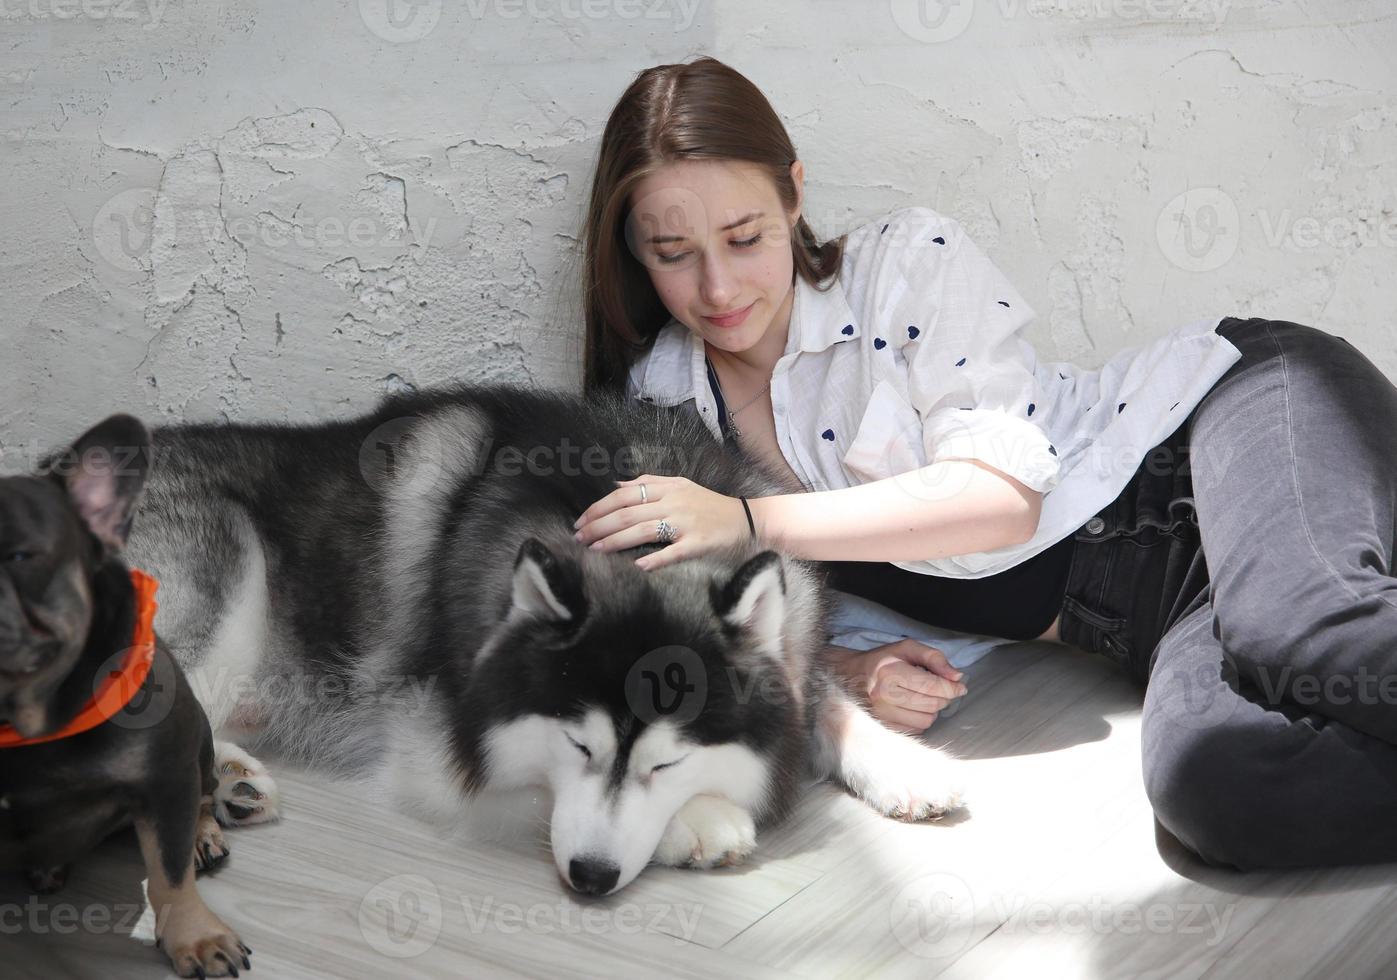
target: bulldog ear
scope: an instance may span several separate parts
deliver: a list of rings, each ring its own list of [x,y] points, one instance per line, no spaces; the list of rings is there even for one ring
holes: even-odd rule
[[[724,585],[714,581],[710,586],[710,595],[714,611],[725,626],[748,631],[759,649],[773,656],[780,656],[784,645],[782,640],[786,601],[786,587],[781,557],[774,551],[767,550],[756,555],[739,568]]]
[[[560,623],[576,624],[585,618],[588,606],[583,590],[581,569],[576,563],[560,561],[537,537],[524,540],[517,555],[513,573],[511,603],[508,616],[524,615]]]
[[[44,473],[61,482],[79,514],[93,534],[110,550],[121,550],[129,536],[132,520],[149,470],[152,441],[146,427],[136,417],[117,413],[91,428],[67,449],[47,459],[42,466]]]

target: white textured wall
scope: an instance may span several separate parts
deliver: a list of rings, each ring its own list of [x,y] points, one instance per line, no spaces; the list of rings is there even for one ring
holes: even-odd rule
[[[810,175],[808,212],[820,234],[836,234],[891,207],[924,203],[962,220],[1041,314],[1030,336],[1046,356],[1093,364],[1191,319],[1233,313],[1299,320],[1345,335],[1397,379],[1397,4],[1384,0],[886,0],[876,2],[713,0],[0,0],[0,290],[0,469],[28,466],[33,452],[117,408],[150,418],[318,418],[360,409],[400,382],[509,378],[577,388],[582,339],[576,312],[577,236],[600,132],[611,104],[640,67],[711,52],[754,78],[785,118]]]

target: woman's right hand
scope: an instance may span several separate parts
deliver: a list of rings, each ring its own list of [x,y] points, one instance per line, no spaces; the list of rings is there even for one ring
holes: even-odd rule
[[[830,644],[827,649],[831,666],[855,693],[866,698],[871,714],[891,729],[916,735],[926,730],[949,704],[967,692],[962,673],[951,665],[940,650],[908,638],[862,652]]]

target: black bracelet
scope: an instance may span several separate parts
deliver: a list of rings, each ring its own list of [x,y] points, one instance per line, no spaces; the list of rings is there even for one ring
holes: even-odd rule
[[[755,528],[753,518],[746,497],[740,497],[747,519],[749,526],[750,535],[754,540],[756,537]]]

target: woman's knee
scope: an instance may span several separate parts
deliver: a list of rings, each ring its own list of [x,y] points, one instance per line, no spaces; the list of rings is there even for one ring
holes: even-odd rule
[[[1284,360],[1288,367],[1312,364],[1320,370],[1335,367],[1351,358],[1362,356],[1349,342],[1338,336],[1316,327],[1291,321],[1253,318],[1220,332],[1243,352],[1243,362],[1233,369],[1233,373],[1264,362]]]
[[[1288,370],[1303,370],[1319,377],[1329,377],[1343,381],[1352,381],[1356,370],[1360,375],[1380,374],[1370,360],[1344,338],[1319,328],[1284,320],[1265,320],[1264,328],[1284,357]]]
[[[1246,700],[1222,682],[1204,692],[1197,683],[1190,683],[1186,692],[1156,671],[1147,693],[1142,725],[1142,761],[1145,792],[1160,824],[1208,863],[1243,868],[1274,866],[1277,856],[1269,853],[1260,829],[1273,821],[1286,819],[1285,803],[1271,798],[1277,788],[1262,775],[1273,770],[1276,760],[1268,757],[1259,732],[1246,719]]]
[[[1207,736],[1187,738],[1156,746],[1144,753],[1143,766],[1146,794],[1160,824],[1193,852],[1210,864],[1247,868],[1266,865],[1266,856],[1255,852],[1254,841],[1255,820],[1254,799],[1247,794],[1245,773],[1229,756],[1228,748],[1221,739]]]

